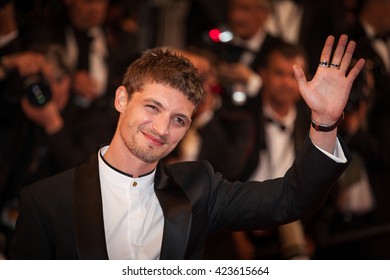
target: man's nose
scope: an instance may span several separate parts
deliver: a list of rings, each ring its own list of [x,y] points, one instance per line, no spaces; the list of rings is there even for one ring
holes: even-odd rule
[[[169,132],[170,119],[171,118],[160,115],[160,116],[156,118],[153,124],[153,129],[160,135],[167,135]]]

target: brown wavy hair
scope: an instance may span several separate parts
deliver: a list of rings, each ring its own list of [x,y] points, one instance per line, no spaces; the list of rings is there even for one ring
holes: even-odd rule
[[[202,88],[202,81],[197,70],[189,60],[181,55],[177,54],[172,49],[155,48],[144,52],[141,57],[134,61],[128,68],[123,77],[122,85],[125,87],[130,96],[135,92],[140,92],[146,84],[156,83],[158,84],[167,85],[183,93],[195,106],[197,108],[203,100],[205,95]]]

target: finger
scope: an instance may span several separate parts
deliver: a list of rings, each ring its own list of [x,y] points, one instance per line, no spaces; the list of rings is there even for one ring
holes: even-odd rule
[[[348,41],[348,36],[344,34],[340,36],[337,46],[332,59],[332,63],[333,65],[337,65],[339,66],[343,57],[345,49],[347,45]]]
[[[361,58],[358,61],[348,74],[347,78],[352,82],[353,82],[358,75],[362,69],[365,63],[365,60]]]
[[[331,55],[332,49],[334,42],[334,36],[330,35],[332,36],[328,36],[325,42],[321,55],[320,60],[321,62],[325,62],[329,63]]]
[[[350,63],[352,59],[353,54],[356,46],[356,44],[354,41],[350,41],[347,46],[345,53],[341,61],[340,66],[340,70],[346,72],[350,65]]]

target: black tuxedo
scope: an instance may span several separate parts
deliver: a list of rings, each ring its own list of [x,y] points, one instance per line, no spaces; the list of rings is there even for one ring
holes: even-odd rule
[[[200,149],[199,154],[197,159],[209,161],[213,168],[229,180],[234,180],[238,179],[245,168],[245,162],[248,156],[248,148],[251,144],[252,128],[252,119],[248,115],[222,112],[218,111],[210,122],[203,127],[198,129],[202,142]]]
[[[261,150],[267,149],[266,145],[265,136],[266,132],[265,131],[266,118],[264,114],[262,105],[258,103],[257,107],[257,111],[253,111],[254,124],[254,128],[251,130],[254,132],[253,139],[253,144],[248,152],[249,156],[247,160],[245,171],[241,175],[241,180],[248,180],[258,165],[261,164],[259,156]],[[300,100],[296,105],[297,116],[294,122],[294,128],[292,134],[292,138],[294,142],[295,153],[297,154],[299,150],[303,144],[310,127],[310,111],[307,106],[303,100]]]
[[[347,166],[334,161],[317,149],[307,137],[300,154],[284,178],[265,182],[229,182],[223,179],[219,173],[215,173],[207,162],[188,162],[165,166],[161,164],[157,168],[154,188],[164,215],[164,228],[160,259],[198,259],[202,256],[207,235],[222,229],[237,230],[250,230],[269,227],[294,220],[309,212],[315,211],[320,207],[334,182]],[[79,166],[25,188],[21,192],[20,214],[17,222],[15,235],[10,246],[10,259],[108,259],[104,231],[101,194],[99,178],[97,152]],[[349,151],[344,147],[348,159]]]
[[[350,38],[356,41],[356,49],[353,57],[366,59],[366,63],[372,72],[374,80],[375,92],[375,97],[373,107],[371,110],[370,122],[370,126],[374,133],[384,133],[388,131],[388,126],[382,126],[382,122],[389,119],[390,105],[390,74],[386,69],[386,67],[382,59],[378,54],[373,47],[373,40],[367,36],[366,32],[360,24],[356,24],[349,32]]]

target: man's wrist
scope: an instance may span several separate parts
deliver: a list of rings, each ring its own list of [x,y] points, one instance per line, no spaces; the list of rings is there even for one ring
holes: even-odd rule
[[[331,125],[327,125],[321,124],[317,122],[312,119],[311,122],[312,127],[317,131],[324,132],[328,132],[332,131],[338,127],[338,126],[344,118],[344,111],[341,116],[339,118],[335,123]]]

